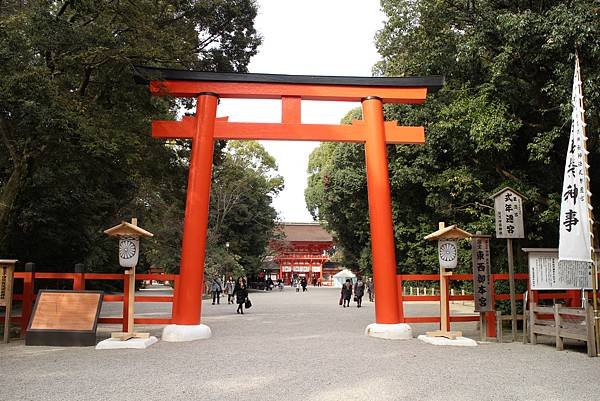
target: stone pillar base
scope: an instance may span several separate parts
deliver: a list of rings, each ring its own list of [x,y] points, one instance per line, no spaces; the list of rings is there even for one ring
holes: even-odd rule
[[[163,341],[172,342],[184,342],[210,338],[212,334],[211,330],[208,326],[203,324],[197,325],[182,325],[172,324],[167,326],[163,329],[162,338]]]
[[[445,337],[436,337],[425,335],[419,335],[418,339],[426,343],[434,345],[453,346],[477,346],[477,342],[475,340],[460,336],[454,339],[450,339]]]
[[[404,323],[392,324],[382,324],[374,323],[367,326],[365,330],[365,335],[379,338],[397,340],[404,340],[412,338],[412,329],[409,325]]]
[[[128,340],[123,341],[119,339],[114,338],[110,338],[102,341],[97,344],[96,347],[97,350],[112,349],[145,349],[158,341],[156,337],[151,336],[148,338],[132,338]]]

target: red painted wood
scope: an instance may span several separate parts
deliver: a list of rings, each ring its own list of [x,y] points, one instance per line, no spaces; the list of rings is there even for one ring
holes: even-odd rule
[[[396,265],[394,236],[392,222],[391,200],[387,153],[383,112],[383,101],[379,98],[370,97],[362,100],[363,117],[366,123],[366,137],[365,152],[368,194],[374,288],[375,296],[375,319],[378,324],[397,324],[403,320],[402,311],[397,300],[399,295],[396,277]]]
[[[122,324],[122,332],[129,332],[128,320],[129,304],[129,291],[130,275],[125,274],[123,280],[123,285],[124,291],[123,296],[122,315],[123,313]]]
[[[76,273],[73,279],[73,290],[79,291],[81,290],[85,290],[85,274],[83,273]]]
[[[35,274],[35,278],[38,279],[75,279],[76,275],[76,273],[63,273],[43,272],[36,272]]]
[[[221,98],[258,99],[279,99],[283,97],[299,97],[305,100],[340,101],[360,102],[364,98],[371,96],[379,97],[385,103],[422,104],[426,98],[427,88],[423,87],[409,88],[369,86],[322,85],[265,83],[229,82],[190,81],[170,81],[151,81],[150,86],[150,91],[154,96],[195,97],[200,93],[207,92],[215,93]]]
[[[193,139],[189,170],[180,267],[181,282],[178,288],[178,295],[173,306],[173,320],[176,325],[198,325],[200,321],[204,275],[204,262],[206,250],[206,236],[208,221],[214,142],[215,121],[218,98],[211,94],[200,94],[197,99],[197,110],[198,122]],[[195,93],[205,92],[201,90]]]
[[[260,123],[216,121],[214,139],[219,140],[231,139],[236,140],[282,140],[311,141],[360,142],[364,143],[366,140],[365,125],[358,122],[342,125],[314,124],[287,123]],[[157,138],[176,138],[191,139],[195,128],[195,117],[184,117],[182,121],[166,120],[156,120],[152,122],[152,137]],[[419,126],[399,126],[393,120],[384,123],[385,131],[385,141],[389,144],[423,144],[425,140],[424,135],[424,128]],[[295,116],[285,118],[293,119]]]
[[[123,274],[119,274],[95,273],[86,273],[85,275],[85,279],[88,280],[122,280],[123,278]]]
[[[404,318],[406,323],[440,323],[440,316],[405,316]],[[450,316],[450,322],[466,322],[479,321],[479,315],[461,315],[459,316]]]
[[[34,299],[34,284],[35,272],[24,272],[23,279],[22,308],[22,317],[20,323],[20,334],[22,338],[25,337],[26,331],[29,321],[31,317]]]
[[[301,124],[301,98],[297,96],[286,96],[282,98],[282,114],[281,121],[286,124]]]

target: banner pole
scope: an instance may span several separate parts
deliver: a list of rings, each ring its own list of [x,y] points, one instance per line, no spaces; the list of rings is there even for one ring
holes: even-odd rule
[[[597,278],[597,261],[595,255],[594,244],[597,243],[597,239],[594,235],[594,227],[593,210],[589,207],[588,212],[589,230],[591,238],[591,242],[592,246],[590,252],[591,252],[592,268],[592,301],[595,333],[596,349],[600,349],[600,318],[598,315]],[[579,63],[579,57],[576,51],[576,79],[579,80],[579,87],[581,91],[581,95],[578,100],[581,112],[581,117],[583,133],[583,157],[584,161],[586,194],[585,195],[588,199],[588,205],[591,205],[591,194],[589,178],[588,156],[587,147],[587,138],[585,130],[585,115],[583,105],[583,92]]]

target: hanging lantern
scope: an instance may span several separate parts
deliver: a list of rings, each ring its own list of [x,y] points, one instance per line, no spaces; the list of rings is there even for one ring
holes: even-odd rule
[[[140,248],[140,237],[152,237],[153,234],[137,226],[137,219],[132,219],[132,223],[123,222],[115,227],[105,230],[106,234],[119,237],[119,265],[125,268],[134,269],[139,260]]]
[[[438,240],[438,255],[440,267],[447,269],[453,269],[457,267],[458,255],[458,251],[457,242],[453,240]]]
[[[119,262],[120,266],[127,268],[132,268],[136,266],[138,262],[139,258],[139,236],[132,236],[127,235],[119,237]]]

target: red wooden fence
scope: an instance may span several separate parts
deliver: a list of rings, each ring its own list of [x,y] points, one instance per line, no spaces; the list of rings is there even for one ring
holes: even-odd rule
[[[437,274],[408,274],[406,275],[397,275],[398,287],[400,290],[399,302],[416,301],[440,301],[440,295],[423,296],[417,295],[402,295],[403,282],[408,281],[435,281],[439,282],[440,276]],[[574,291],[552,292],[530,291],[532,300],[536,303],[543,299],[559,299],[568,300],[571,306],[575,306],[579,304],[580,300],[580,290],[572,290]],[[495,282],[509,279],[508,274],[491,274],[491,286],[494,290],[492,293],[492,303],[495,307],[496,301],[510,300],[510,294],[506,293],[496,293],[495,286]],[[404,315],[404,323],[435,323],[440,322],[440,316],[408,316]],[[486,312],[485,317],[487,324],[487,337],[496,337],[496,319],[495,312]],[[448,319],[448,325],[451,322],[462,322],[479,321],[479,314],[467,315],[457,315],[453,316],[449,314]],[[457,301],[474,300],[473,294],[461,295],[451,295],[447,293],[447,310],[450,311],[449,304],[450,301]],[[472,282],[473,278],[472,274],[454,274],[448,277],[449,281],[468,281]],[[523,280],[527,281],[527,288],[529,292],[529,282],[527,273],[517,273],[514,280]],[[516,294],[516,300],[523,300],[523,294]]]
[[[15,280],[23,280],[23,293],[13,295],[14,301],[22,301],[21,316],[13,316],[12,320],[19,323],[21,330],[21,336],[24,336],[30,319],[36,295],[34,291],[34,283],[36,279],[51,279],[72,280],[72,290],[85,290],[87,280],[122,280],[125,293],[121,295],[104,295],[104,302],[123,302],[123,309],[122,316],[114,317],[99,317],[99,323],[114,324],[121,324],[124,332],[128,330],[127,324],[129,275],[123,274],[83,273],[57,273],[35,272],[31,269],[24,272],[15,272]],[[174,296],[135,296],[135,302],[168,302],[172,303],[178,292],[179,274],[136,274],[136,281],[154,280],[159,281],[169,281],[175,283]],[[406,281],[439,281],[439,274],[412,274],[408,275],[396,275],[400,289],[399,302],[440,301],[440,295],[420,296],[402,295],[402,284]],[[579,290],[559,292],[544,292],[532,291],[532,298],[536,303],[543,299],[559,299],[568,300],[571,306],[578,305],[580,296]],[[146,318],[138,317],[133,320],[137,324],[171,324],[172,320],[171,316]],[[404,323],[435,323],[440,321],[440,315],[435,316],[404,316]],[[496,320],[494,312],[487,312],[485,317],[487,321],[487,337],[496,337]],[[449,322],[462,322],[479,321],[479,314],[449,316]],[[449,277],[449,281],[472,281],[472,274],[455,274]],[[448,294],[447,301],[473,300],[473,295],[452,295]],[[508,280],[508,274],[492,274],[491,279],[492,289],[496,281]],[[509,294],[500,294],[493,291],[492,296],[493,305],[497,301],[510,299]],[[528,280],[528,274],[522,273],[514,275],[516,280]],[[517,300],[523,300],[523,294],[517,294]],[[4,317],[0,317],[0,322],[4,321]]]
[[[122,316],[114,317],[99,317],[98,323],[121,324],[124,332],[128,331],[127,315],[129,307],[128,297],[129,293],[129,275],[123,274],[83,273],[57,273],[27,271],[23,272],[15,272],[14,280],[23,280],[23,292],[19,294],[13,294],[13,300],[22,301],[21,316],[13,316],[11,320],[20,325],[22,338],[24,336],[30,319],[36,295],[34,291],[34,281],[42,279],[51,279],[72,280],[72,290],[86,290],[86,280],[104,280],[123,281],[124,294],[120,295],[104,294],[103,302],[123,302]],[[136,274],[136,281],[142,281],[151,280],[175,282],[174,296],[135,296],[135,302],[165,302],[172,303],[177,292],[178,281],[179,275],[175,274]],[[172,320],[171,316],[146,318],[138,317],[134,319],[134,324],[170,324]],[[0,317],[0,321],[4,321],[4,317]]]

